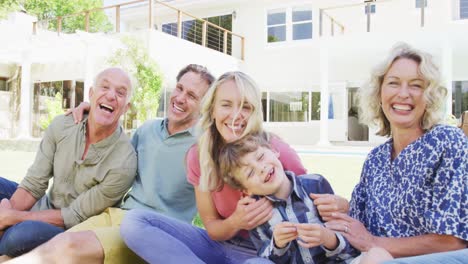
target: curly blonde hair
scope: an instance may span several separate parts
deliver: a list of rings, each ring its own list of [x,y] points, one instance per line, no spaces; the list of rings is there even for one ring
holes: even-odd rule
[[[222,188],[223,184],[222,178],[219,174],[219,165],[217,161],[220,150],[226,143],[217,129],[213,116],[214,104],[216,100],[216,91],[222,84],[228,81],[234,81],[238,90],[242,98],[241,102],[248,102],[252,107],[252,112],[248,120],[244,131],[239,138],[241,138],[248,134],[255,133],[264,133],[262,128],[263,118],[261,99],[261,93],[258,87],[251,77],[242,72],[235,71],[225,73],[217,79],[209,89],[203,99],[201,109],[201,119],[198,125],[198,128],[201,134],[198,140],[198,147],[201,173],[199,187],[203,191],[213,191]]]
[[[424,99],[426,103],[426,107],[421,124],[421,128],[426,131],[430,129],[435,125],[443,121],[443,116],[445,111],[444,107],[447,93],[447,89],[441,85],[441,79],[439,69],[435,64],[431,55],[425,52],[417,50],[405,43],[400,43],[394,46],[389,56],[373,70],[370,79],[358,92],[358,100],[360,108],[360,121],[369,125],[375,125],[379,127],[379,131],[375,134],[382,136],[391,136],[391,129],[390,124],[381,107],[381,87],[385,76],[395,61],[403,58],[415,61],[419,66],[419,71],[423,78],[427,81],[428,85],[424,90]]]

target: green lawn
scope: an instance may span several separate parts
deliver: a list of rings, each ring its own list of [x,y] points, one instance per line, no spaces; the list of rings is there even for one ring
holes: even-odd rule
[[[335,193],[348,199],[350,199],[353,188],[358,183],[361,171],[365,158],[365,156],[345,156],[313,155],[307,154],[305,155],[301,155],[301,159],[308,171],[308,173],[315,173],[322,174],[330,183],[334,189]]]
[[[336,194],[340,195],[348,199],[351,197],[351,193],[356,183],[358,182],[362,165],[365,159],[365,156],[325,155],[313,154],[299,154],[304,165],[307,169],[309,173],[316,173],[321,174],[327,178],[331,184]],[[0,151],[0,159],[1,163],[0,170],[0,176],[19,182],[26,173],[27,169],[32,163],[36,154],[32,152],[12,151]],[[197,217],[194,222],[194,223],[201,226],[201,220]]]

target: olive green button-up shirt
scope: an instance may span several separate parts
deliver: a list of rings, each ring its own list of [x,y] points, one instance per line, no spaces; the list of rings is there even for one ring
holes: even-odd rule
[[[38,200],[31,210],[33,211],[51,209],[60,209],[66,228],[70,228],[92,216],[100,213],[106,208],[117,204],[130,187],[136,174],[137,164],[136,153],[120,125],[112,135],[94,144],[90,145],[85,159],[81,160],[86,144],[86,130],[87,118],[78,124],[74,123],[72,116],[58,116],[47,129],[41,142],[34,162],[19,187],[23,188],[28,191]],[[48,193],[45,194],[51,178],[53,183]]]

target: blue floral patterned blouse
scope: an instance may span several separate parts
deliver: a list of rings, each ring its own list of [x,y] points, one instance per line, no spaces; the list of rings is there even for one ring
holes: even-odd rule
[[[392,161],[391,157],[393,141],[392,139],[372,150],[365,161],[360,181],[353,191],[350,212],[351,216],[361,221],[373,235],[387,237],[406,237],[432,233],[452,235],[468,241],[468,205],[467,198],[468,166],[468,140],[460,129],[439,124],[410,144]]]

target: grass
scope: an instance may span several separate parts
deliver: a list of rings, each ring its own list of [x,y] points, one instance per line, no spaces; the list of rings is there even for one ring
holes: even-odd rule
[[[359,179],[360,173],[365,156],[326,155],[310,154],[300,154],[302,162],[308,171],[308,173],[316,173],[321,174],[326,177],[334,189],[335,193],[348,199],[350,199],[352,191]],[[0,176],[18,182],[23,178],[26,173],[28,168],[32,163],[36,154],[32,152],[14,151],[0,151],[0,159],[2,162],[2,166],[0,166]],[[198,214],[193,223],[198,226],[203,226]]]

